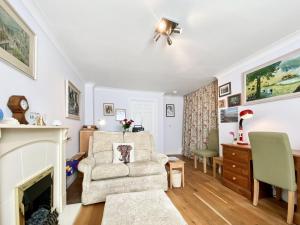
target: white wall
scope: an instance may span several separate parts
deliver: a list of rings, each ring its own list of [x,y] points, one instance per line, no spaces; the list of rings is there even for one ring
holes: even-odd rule
[[[157,102],[158,120],[158,132],[156,135],[154,134],[157,151],[162,152],[168,154],[181,154],[182,144],[182,126],[183,104],[183,97],[164,96],[163,93],[159,92],[135,91],[131,90],[117,89],[112,88],[96,87],[94,90],[94,112],[93,119],[94,117],[94,122],[97,126],[99,120],[103,118],[106,122],[106,125],[100,129],[107,131],[121,131],[121,126],[119,122],[115,120],[115,116],[103,116],[103,103],[114,103],[115,109],[118,108],[126,109],[127,118],[130,118],[130,100],[134,100],[136,99],[148,101],[150,100],[156,102]],[[165,104],[175,104],[176,112],[176,118],[165,118]],[[91,106],[87,106],[85,107],[91,108]]]
[[[79,130],[82,125],[82,121],[67,119],[65,117],[65,80],[67,79],[72,81],[80,90],[82,94],[81,99],[82,103],[84,103],[84,88],[82,80],[78,78],[76,73],[68,62],[60,53],[53,43],[48,37],[44,31],[30,14],[21,1],[11,0],[11,3],[15,9],[37,35],[37,80],[33,80],[29,78],[9,64],[0,61],[0,108],[4,109],[5,115],[7,117],[11,117],[11,113],[7,106],[6,107],[8,99],[11,95],[24,95],[28,99],[29,105],[29,111],[34,112],[38,112],[46,115],[46,120],[51,124],[54,119],[60,119],[64,124],[70,128],[69,135],[72,139],[67,146],[67,157],[74,155],[79,149]],[[81,117],[84,117],[83,109],[84,111],[83,104],[81,106]]]
[[[120,122],[115,120],[115,116],[103,116],[103,103],[114,103],[114,108],[126,109],[126,117],[130,119],[130,100],[136,99],[148,101],[149,100],[157,102],[158,116],[158,122],[157,126],[158,133],[152,135],[156,138],[155,142],[158,152],[164,152],[163,145],[163,93],[159,92],[134,91],[130,90],[109,88],[108,88],[96,87],[94,93],[94,121],[97,126],[99,119],[103,119],[106,121],[106,125],[100,129],[107,131],[122,131],[121,127]]]
[[[300,140],[299,136],[300,118],[299,114],[300,110],[300,98],[292,98],[294,99],[283,100],[239,107],[239,111],[248,108],[252,109],[254,112],[254,118],[244,121],[243,125],[246,133],[250,131],[270,131],[287,132],[291,142],[292,148],[300,149]],[[276,58],[300,48],[300,32],[298,32],[274,44],[268,48],[249,58],[245,61],[237,65],[228,71],[218,75],[219,85],[229,82],[232,84],[232,94],[242,93],[242,81],[243,83],[242,73]],[[233,123],[219,123],[220,135],[220,143],[227,143],[231,141],[229,133],[231,131],[237,132],[238,128],[238,125]]]
[[[183,97],[181,96],[164,96],[164,115],[166,115],[166,109],[165,105],[168,104],[174,104],[175,106],[175,117],[164,117],[164,149],[166,154],[182,154],[182,139],[183,117]]]
[[[90,125],[94,124],[94,83],[86,83],[85,86],[85,115],[84,117],[85,125]]]

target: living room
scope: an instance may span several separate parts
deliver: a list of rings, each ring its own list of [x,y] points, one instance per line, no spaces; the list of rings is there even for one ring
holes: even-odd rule
[[[238,1],[221,2],[213,1],[141,1],[125,2],[117,0],[106,2],[96,1],[0,0],[0,94],[0,225],[29,224],[93,225],[182,224],[300,224],[300,181],[300,143],[297,130],[300,124],[298,113],[300,98],[300,23],[297,15],[300,5],[298,1]]]

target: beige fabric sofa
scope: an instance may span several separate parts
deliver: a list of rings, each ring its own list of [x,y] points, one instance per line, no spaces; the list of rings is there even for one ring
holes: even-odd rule
[[[168,189],[167,174],[165,168],[168,159],[166,155],[154,152],[154,144],[152,135],[146,132],[130,133],[125,133],[123,142],[123,133],[119,132],[106,132],[96,131],[90,139],[88,157],[82,160],[79,164],[78,168],[84,175],[83,183],[82,202],[85,205],[101,202],[105,201],[107,195],[119,193],[142,191],[156,189],[161,189],[166,191]],[[113,163],[113,143],[123,143],[134,143],[134,153],[135,161],[127,164],[119,163]]]

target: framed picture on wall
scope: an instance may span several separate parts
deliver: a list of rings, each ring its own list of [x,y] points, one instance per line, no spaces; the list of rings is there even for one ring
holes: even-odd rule
[[[36,62],[36,35],[25,22],[17,13],[6,0],[0,0],[0,22],[1,26],[0,45],[0,58],[12,65],[19,70],[23,72],[31,78],[36,80],[35,68]]]
[[[300,50],[298,50],[266,63],[251,70],[244,73],[244,96],[246,104],[251,104],[260,103],[268,101],[272,101],[294,97],[300,96]]]
[[[223,97],[231,94],[231,82],[229,82],[220,86],[219,87],[219,97]]]
[[[72,83],[68,80],[66,80],[66,88],[65,92],[66,106],[66,117],[68,118],[80,120],[80,92],[78,88]]]
[[[166,117],[175,117],[175,105],[173,104],[166,104]]]
[[[220,113],[221,123],[233,123],[238,122],[238,107],[231,107],[233,108],[221,109]]]
[[[227,97],[228,107],[233,107],[242,105],[241,104],[241,94],[234,94],[236,95],[232,95]]]
[[[225,108],[226,106],[226,100],[224,99],[222,99],[218,101],[218,107],[221,108]]]
[[[125,119],[126,117],[126,109],[115,109],[115,113],[116,119],[117,121],[121,121]]]
[[[114,108],[114,104],[112,103],[103,103],[103,115],[106,116],[114,116],[114,111],[115,113]]]

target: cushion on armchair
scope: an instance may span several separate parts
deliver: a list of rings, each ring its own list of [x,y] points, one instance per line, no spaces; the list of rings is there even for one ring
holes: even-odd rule
[[[121,163],[114,164],[112,163],[101,163],[95,165],[92,171],[92,175],[91,176],[92,180],[99,180],[112,178],[123,177],[128,176],[129,172],[129,169],[125,164]]]
[[[161,174],[165,171],[165,167],[157,162],[151,161],[136,161],[138,162],[128,163],[127,165],[129,169],[129,175],[130,177],[147,176],[152,175]]]

